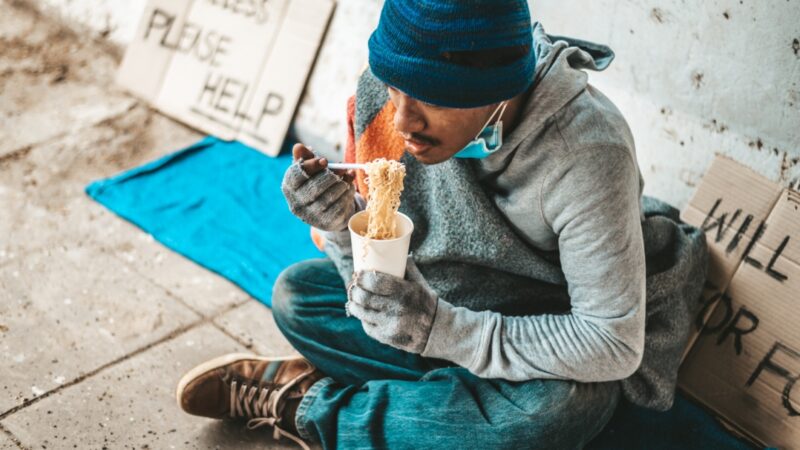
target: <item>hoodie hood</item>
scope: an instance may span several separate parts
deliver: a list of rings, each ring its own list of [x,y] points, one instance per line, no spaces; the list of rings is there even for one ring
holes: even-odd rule
[[[537,130],[552,116],[588,87],[588,75],[584,70],[600,71],[605,70],[615,58],[614,52],[607,46],[577,39],[546,34],[542,25],[537,21],[534,25],[533,34],[534,49],[538,60],[535,72],[533,88],[521,113],[522,119],[505,140],[503,147],[497,153],[511,153],[526,136]]]

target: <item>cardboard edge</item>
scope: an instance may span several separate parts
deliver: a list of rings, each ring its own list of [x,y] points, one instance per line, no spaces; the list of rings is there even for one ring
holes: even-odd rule
[[[255,145],[250,138],[240,131],[237,132],[236,139],[261,150],[265,154],[272,157],[277,157],[280,153],[290,132],[302,102],[306,94],[311,77],[318,64],[320,52],[321,52],[327,35],[328,35],[338,5],[335,0],[320,0],[320,3],[326,4],[323,14],[327,15],[323,29],[320,35],[320,38],[312,58],[312,64],[307,68],[303,84],[283,135],[283,140],[277,145],[264,148],[259,145]],[[262,74],[267,62],[266,57],[264,63],[258,74]],[[281,28],[285,24],[281,22]]]
[[[768,445],[733,422],[726,416],[709,406],[703,401],[679,385],[678,390],[689,398],[696,404],[711,414],[713,418],[732,434],[752,445],[759,447],[767,447]],[[789,191],[789,196],[800,201],[800,192],[784,187],[778,183],[762,175],[751,168],[721,153],[716,153],[715,158],[708,170],[719,160],[728,165],[734,164],[738,170],[748,171],[750,176],[755,176],[774,185],[777,190],[769,205],[764,221],[767,223],[774,213],[778,203],[783,196],[785,191]],[[690,340],[681,359],[681,366],[694,347],[702,332],[697,332]],[[727,291],[733,279],[741,270],[744,263],[743,259],[736,264],[736,268],[725,282],[721,292]],[[685,221],[684,211],[690,208],[697,212],[703,213],[698,208],[694,207],[692,201],[697,192],[703,188],[704,184],[700,182],[686,208],[680,214],[680,218]],[[715,305],[707,314],[706,318],[710,317],[716,309]],[[760,243],[755,244],[769,249],[769,247]]]

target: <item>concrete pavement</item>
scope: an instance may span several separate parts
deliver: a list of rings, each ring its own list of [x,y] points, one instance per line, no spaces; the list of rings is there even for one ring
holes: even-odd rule
[[[20,1],[0,0],[0,271],[0,448],[296,448],[289,441],[274,442],[269,431],[248,432],[243,425],[193,418],[181,412],[174,401],[174,389],[180,376],[195,364],[223,353],[240,350],[282,355],[292,350],[274,326],[270,311],[231,283],[168,249],[87,197],[82,190],[88,182],[137,166],[198,140],[202,135],[153,111],[111,83],[120,55],[108,45],[79,36]]]

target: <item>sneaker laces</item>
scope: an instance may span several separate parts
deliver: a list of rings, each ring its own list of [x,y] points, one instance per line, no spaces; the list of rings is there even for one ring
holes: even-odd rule
[[[244,417],[250,418],[247,423],[247,427],[252,430],[264,426],[273,426],[273,439],[278,440],[282,437],[286,437],[298,444],[305,450],[310,450],[309,446],[299,437],[279,427],[279,424],[282,420],[281,414],[285,406],[285,399],[291,388],[301,381],[307,376],[314,372],[313,366],[278,389],[276,384],[272,383],[266,386],[256,385],[246,382],[241,383],[235,379],[231,381],[230,398],[230,414],[231,418]]]

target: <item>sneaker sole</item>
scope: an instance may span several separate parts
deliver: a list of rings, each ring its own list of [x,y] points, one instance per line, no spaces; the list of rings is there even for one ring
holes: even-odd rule
[[[218,357],[203,363],[195,367],[185,374],[179,381],[176,391],[176,401],[183,411],[181,404],[181,398],[186,386],[194,379],[205,373],[225,366],[239,360],[245,359],[270,362],[279,361],[285,361],[304,358],[300,355],[295,355],[272,357],[259,356],[245,353],[233,353]]]

